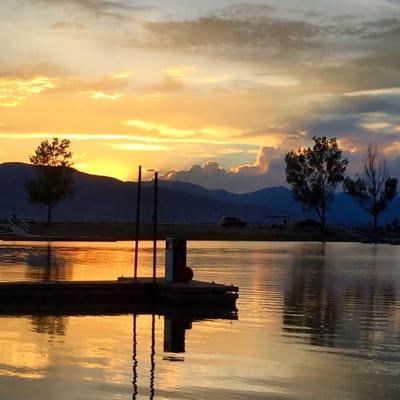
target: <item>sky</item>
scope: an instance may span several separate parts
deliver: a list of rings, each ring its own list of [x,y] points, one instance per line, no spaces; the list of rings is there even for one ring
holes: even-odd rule
[[[138,164],[147,170],[158,170],[163,179],[175,179],[201,184],[209,188],[243,192],[284,184],[284,156],[289,150],[310,145],[313,135],[336,137],[345,154],[350,159],[349,174],[360,168],[368,143],[377,143],[393,175],[400,176],[400,6],[399,0],[287,0],[253,1],[201,0],[2,0],[0,4],[0,162],[27,161],[41,141],[52,137],[69,138],[74,156],[74,166],[81,171],[128,180],[136,179]]]

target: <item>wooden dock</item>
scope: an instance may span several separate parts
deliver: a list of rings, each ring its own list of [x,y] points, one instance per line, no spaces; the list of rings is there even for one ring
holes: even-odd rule
[[[182,313],[187,313],[199,315],[208,315],[235,312],[238,295],[239,287],[195,281],[186,284],[167,281],[163,278],[159,278],[154,282],[152,278],[139,278],[135,280],[131,278],[120,278],[115,281],[57,281],[35,282],[0,282],[0,314],[26,314],[42,312],[59,313],[69,312],[77,314],[97,313],[101,314],[118,313],[155,313],[159,314]]]

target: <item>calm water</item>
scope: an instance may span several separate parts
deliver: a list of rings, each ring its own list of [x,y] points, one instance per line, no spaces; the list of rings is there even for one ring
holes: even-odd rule
[[[42,316],[0,317],[0,399],[20,399],[180,399],[400,399],[400,247],[381,245],[299,243],[191,242],[189,246],[189,264],[194,266],[196,278],[240,285],[239,320],[172,321],[156,316],[83,316],[52,317]],[[93,279],[108,279],[131,274],[132,256],[132,243],[51,243],[33,243],[17,244],[0,242],[0,280]],[[151,248],[145,243],[140,258],[140,275],[151,275]],[[163,252],[158,263],[163,265]],[[171,335],[176,337],[171,345]]]

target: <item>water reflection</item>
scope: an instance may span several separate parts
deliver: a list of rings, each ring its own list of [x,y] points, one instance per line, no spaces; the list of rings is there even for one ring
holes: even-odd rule
[[[326,249],[327,244],[317,243],[312,245],[300,248],[293,262],[284,294],[283,330],[288,337],[293,337],[299,340],[306,341],[313,346],[354,348],[354,346],[371,348],[383,340],[386,331],[399,331],[395,324],[397,312],[397,304],[396,283],[380,271],[378,247],[373,245],[366,249],[368,253],[368,261],[361,274],[354,271],[350,274],[343,274],[340,269],[344,266],[336,265],[334,261],[337,254]]]
[[[51,335],[65,336],[66,332],[67,324],[67,317],[63,316],[54,316],[39,315],[31,317],[32,323],[32,328],[34,332],[39,333]]]
[[[27,280],[38,280],[42,281],[61,280],[70,280],[72,276],[72,269],[67,267],[68,263],[65,259],[61,259],[56,252],[53,252],[51,244],[49,242],[45,248],[38,248],[32,249],[26,253],[27,257],[27,265],[32,268],[27,268],[26,273]],[[33,330],[38,333],[46,333],[50,335],[65,335],[68,317],[62,316],[57,316],[37,315],[31,317]]]
[[[38,242],[0,242],[0,281],[27,281],[64,280],[105,280],[116,279],[120,276],[131,276],[133,267],[132,258],[132,242],[103,243],[91,242],[54,242],[50,243]],[[152,276],[152,248],[150,242],[144,242],[140,251],[139,276]],[[163,242],[159,242],[159,248],[157,274],[162,277],[163,271]]]
[[[71,260],[70,258],[66,259],[59,256],[57,252],[53,251],[51,243],[49,243],[46,248],[39,248],[27,252],[27,265],[32,268],[27,268],[26,273],[26,278],[28,281],[35,280],[45,281],[58,280],[72,280],[72,271]]]
[[[291,276],[290,283],[285,291],[284,298],[284,311],[283,315],[284,331],[291,333],[303,333],[308,335],[311,344],[322,346],[334,346],[335,336],[337,325],[338,312],[334,289],[334,281],[327,280],[325,268],[326,260],[326,243],[318,243],[311,247],[307,247],[299,249],[300,254],[294,260],[294,264],[291,270]]]
[[[0,398],[18,400],[34,399],[57,400],[76,398],[88,400],[129,399],[166,399],[183,400],[199,398],[224,400],[239,399],[331,400],[341,398],[348,400],[398,400],[400,391],[399,375],[400,371],[400,247],[353,244],[203,242],[190,244],[189,258],[198,279],[238,284],[240,288],[238,307],[241,318],[236,321],[181,315],[134,315],[118,309],[114,315],[100,315],[104,310],[93,311],[93,315],[13,316],[0,316]],[[60,279],[109,279],[132,273],[132,243],[51,243],[50,264],[70,272],[56,272]],[[21,244],[0,243],[0,280],[46,279],[47,243]],[[151,247],[144,246],[140,258],[140,271],[151,274]],[[29,253],[34,258],[28,262]],[[162,272],[162,257],[159,263]]]

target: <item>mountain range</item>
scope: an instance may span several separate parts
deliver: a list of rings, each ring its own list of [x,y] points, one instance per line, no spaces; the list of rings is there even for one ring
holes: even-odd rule
[[[176,181],[160,181],[159,192],[159,220],[163,223],[217,223],[222,216],[233,216],[252,223],[273,223],[279,221],[276,216],[287,216],[291,221],[315,216],[311,213],[304,213],[300,205],[294,201],[290,190],[284,186],[266,188],[255,192],[240,194],[231,193],[224,190],[209,190],[198,185]],[[123,182],[114,178],[87,174],[75,170],[74,177],[74,196],[57,205],[54,211],[54,219],[98,221],[135,221],[137,184],[132,182]],[[25,189],[27,180],[31,179],[35,173],[31,165],[20,163],[2,163],[0,167],[0,219],[16,215],[23,218],[45,218],[47,209],[29,203]],[[332,224],[358,225],[369,223],[369,217],[354,200],[344,193],[336,193],[327,215],[328,222]],[[142,189],[142,220],[150,222],[153,214],[153,183],[144,181]],[[388,223],[400,214],[400,199],[396,198],[385,212],[381,215],[380,223]]]

